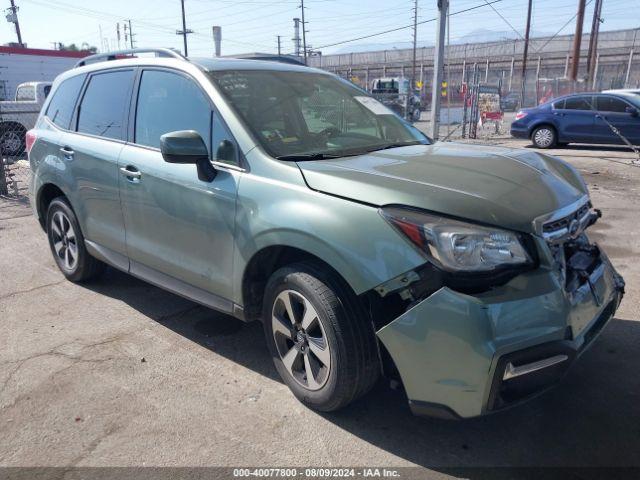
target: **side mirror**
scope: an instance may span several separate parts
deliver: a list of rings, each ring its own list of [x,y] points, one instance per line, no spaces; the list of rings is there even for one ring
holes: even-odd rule
[[[626,113],[628,113],[633,117],[638,117],[639,115],[638,109],[631,107],[630,108],[629,106],[625,108]]]
[[[202,138],[196,131],[189,130],[169,132],[160,137],[160,150],[165,161],[169,163],[184,164],[194,164],[197,166],[198,178],[202,181],[212,181],[215,177],[217,173],[215,169],[209,160],[209,154],[205,143]]]

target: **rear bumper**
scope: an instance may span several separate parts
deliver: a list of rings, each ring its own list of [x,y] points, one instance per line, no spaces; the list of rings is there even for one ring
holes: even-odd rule
[[[529,131],[528,127],[524,125],[512,124],[510,129],[510,133],[512,137],[518,138],[522,138],[526,139],[529,138]]]
[[[576,359],[601,331],[614,314],[622,298],[625,283],[602,253],[600,266],[591,276],[593,291],[586,282],[574,292],[567,293],[554,270],[542,268],[521,276],[490,292],[474,296],[463,294],[445,287],[418,303],[402,315],[378,331],[377,335],[391,355],[400,374],[413,412],[417,414],[453,418],[473,417],[505,408],[540,393],[558,382]]]

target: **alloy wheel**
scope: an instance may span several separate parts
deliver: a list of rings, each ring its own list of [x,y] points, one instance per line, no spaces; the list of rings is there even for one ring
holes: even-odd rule
[[[284,290],[276,297],[272,309],[272,331],[278,353],[283,364],[288,373],[302,386],[310,390],[318,390],[324,386],[328,379],[331,366],[331,355],[328,341],[324,328],[316,310],[308,299],[298,292],[291,290]]]
[[[539,146],[544,148],[548,147],[552,144],[554,135],[552,131],[545,128],[543,128],[536,131],[534,137],[535,143]]]
[[[79,252],[76,233],[70,220],[64,212],[60,211],[56,211],[52,217],[50,226],[54,251],[64,268],[69,271],[73,271],[76,267],[78,263]]]

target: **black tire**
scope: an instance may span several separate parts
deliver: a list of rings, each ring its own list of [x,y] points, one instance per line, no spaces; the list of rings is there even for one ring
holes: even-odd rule
[[[557,134],[553,126],[546,125],[542,125],[536,128],[535,128],[531,135],[532,142],[537,148],[546,149],[555,147],[557,142]]]
[[[332,411],[342,408],[371,389],[378,379],[381,370],[374,330],[372,324],[367,319],[353,292],[337,274],[315,263],[303,262],[281,268],[270,277],[265,290],[263,317],[265,335],[276,369],[285,383],[299,400],[310,408],[321,411]],[[322,325],[328,345],[331,364],[322,386],[315,390],[307,388],[285,367],[274,334],[272,319],[275,304],[280,295],[285,294],[292,291],[305,297],[317,312],[317,319]]]
[[[0,127],[0,154],[7,156],[19,156],[25,152],[26,144],[26,129],[21,125],[5,124]]]
[[[50,247],[56,264],[67,279],[73,282],[83,282],[99,276],[104,270],[105,264],[90,255],[86,249],[83,236],[76,215],[64,197],[57,197],[51,201],[47,211],[46,229]],[[69,258],[75,258],[74,262],[68,262]],[[61,236],[59,232],[66,234]]]

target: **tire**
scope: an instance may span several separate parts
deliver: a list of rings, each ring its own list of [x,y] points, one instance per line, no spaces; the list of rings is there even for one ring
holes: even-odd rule
[[[82,282],[97,277],[103,272],[105,264],[90,255],[87,251],[84,243],[84,239],[75,214],[66,200],[62,196],[52,200],[47,211],[47,235],[52,253],[58,267],[67,279],[73,282]]]
[[[0,127],[0,154],[7,156],[19,156],[25,152],[26,144],[26,138],[25,140],[26,130],[20,125],[8,125],[6,124]]]
[[[533,132],[531,136],[532,143],[538,148],[545,149],[552,148],[556,145],[557,139],[557,135],[555,129],[552,127],[547,125],[543,125],[536,128]]]
[[[264,329],[267,343],[276,368],[284,382],[301,402],[312,409],[328,412],[342,408],[371,389],[378,378],[381,368],[374,331],[351,290],[338,275],[316,264],[304,262],[281,268],[272,275],[266,286],[263,311]],[[292,323],[289,311],[295,319]]]

